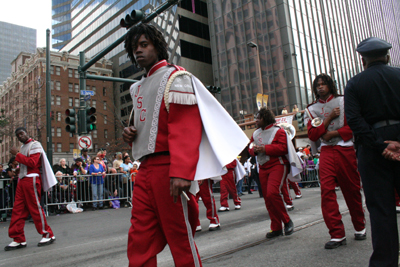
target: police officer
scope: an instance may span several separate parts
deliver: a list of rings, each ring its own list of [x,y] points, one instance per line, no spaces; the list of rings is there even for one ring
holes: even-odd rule
[[[355,136],[359,168],[366,198],[366,202],[370,215],[372,235],[373,251],[370,260],[370,266],[398,266],[399,246],[395,201],[395,189],[400,190],[400,181],[399,177],[400,171],[399,147],[400,135],[400,68],[388,66],[389,59],[388,50],[393,46],[389,43],[373,36],[361,42],[355,50],[361,54],[364,71],[356,75],[348,81],[345,91],[345,112],[347,121]]]

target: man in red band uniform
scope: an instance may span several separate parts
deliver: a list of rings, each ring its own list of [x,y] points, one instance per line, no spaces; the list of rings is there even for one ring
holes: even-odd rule
[[[316,97],[316,102],[308,106],[305,113],[305,122],[307,125],[309,139],[313,141],[321,140],[321,150],[319,168],[321,191],[321,205],[323,216],[331,237],[331,240],[325,244],[325,249],[332,249],[346,244],[346,240],[345,231],[338,205],[335,191],[336,183],[340,186],[347,205],[349,209],[355,231],[355,240],[366,240],[365,218],[362,204],[360,176],[357,169],[357,164],[354,146],[352,141],[353,135],[351,130],[347,124],[344,114],[344,100],[343,96],[339,96],[334,82],[331,77],[325,74],[319,74],[313,82],[313,90]]]
[[[40,143],[35,141],[28,136],[25,128],[21,127],[15,130],[15,132],[18,139],[23,145],[21,146],[20,153],[16,147],[11,148],[10,153],[16,156],[15,159],[20,165],[20,171],[19,175],[20,181],[18,182],[9,230],[9,236],[14,241],[4,248],[7,251],[26,247],[26,241],[24,233],[24,228],[25,220],[30,213],[38,233],[42,235],[42,238],[38,244],[38,246],[44,246],[52,243],[56,240],[51,229],[47,224],[44,212],[40,204],[42,185],[40,173],[41,163],[41,157],[43,149]]]
[[[128,250],[129,266],[157,266],[157,254],[161,252],[168,242],[176,266],[201,266],[200,258],[193,238],[198,218],[198,206],[194,196],[188,192],[196,172],[196,166],[199,156],[199,147],[202,131],[202,124],[193,88],[184,78],[175,81],[169,92],[169,110],[167,110],[164,97],[164,93],[167,81],[172,73],[183,68],[168,64],[167,45],[161,33],[153,26],[144,24],[130,28],[125,40],[125,48],[132,62],[144,69],[146,73],[140,81],[132,85],[130,90],[133,101],[133,125],[124,129],[123,138],[125,142],[132,143],[132,153],[134,158],[141,161],[140,170],[137,174],[132,199],[132,210],[131,225],[128,238]],[[186,190],[189,200],[182,195]]]
[[[259,173],[259,177],[267,210],[268,210],[271,221],[271,231],[266,234],[267,239],[277,237],[283,234],[282,223],[284,224],[284,229],[285,235],[289,235],[293,233],[294,227],[293,223],[289,216],[282,197],[282,187],[286,185],[286,181],[289,170],[289,162],[285,155],[288,155],[288,146],[287,135],[285,130],[276,125],[275,116],[271,111],[264,107],[259,110],[256,119],[257,128],[254,132],[250,142],[255,145],[248,150],[253,157],[257,153],[257,160],[260,166]]]
[[[225,166],[226,167],[228,171],[226,174],[222,175],[222,179],[220,182],[220,202],[221,206],[219,209],[220,212],[229,211],[228,197],[229,193],[232,197],[235,205],[235,209],[237,210],[241,209],[241,199],[238,197],[236,185],[236,179],[234,170],[237,164],[237,163],[236,159],[232,161],[232,162]]]
[[[220,222],[217,213],[215,201],[213,193],[213,188],[212,188],[214,181],[211,179],[206,179],[201,181],[200,180],[199,185],[200,189],[196,196],[196,200],[199,201],[200,196],[201,198],[203,203],[206,208],[206,214],[208,219],[210,220],[209,231],[213,231],[220,230]],[[196,231],[201,231],[201,227],[200,220],[198,220]]]

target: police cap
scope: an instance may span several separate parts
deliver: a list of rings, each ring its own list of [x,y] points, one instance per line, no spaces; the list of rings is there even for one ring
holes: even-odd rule
[[[392,48],[392,45],[384,40],[376,37],[371,37],[364,40],[360,43],[358,45],[356,51],[360,53],[362,55],[360,56],[371,57],[375,57],[384,56],[386,55],[388,50]]]

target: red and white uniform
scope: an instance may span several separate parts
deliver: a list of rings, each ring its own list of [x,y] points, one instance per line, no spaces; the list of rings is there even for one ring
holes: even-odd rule
[[[17,186],[15,198],[9,230],[9,237],[13,239],[16,243],[26,242],[24,231],[25,220],[29,214],[31,215],[38,233],[42,235],[42,237],[47,238],[53,237],[53,232],[47,223],[43,209],[40,205],[40,201],[42,188],[42,183],[40,174],[41,162],[41,154],[43,149],[39,142],[33,142],[30,138],[20,149],[21,152],[16,155],[16,160],[20,165],[20,179]]]
[[[206,208],[206,213],[207,217],[210,221],[210,224],[220,224],[218,215],[217,214],[216,206],[212,188],[213,184],[213,180],[209,179],[204,179],[206,180],[203,180],[199,187],[200,189],[196,196],[196,198],[197,202],[201,196],[202,200],[202,201]],[[198,227],[200,224],[200,220],[198,220],[197,225]]]
[[[349,209],[355,231],[360,232],[365,229],[365,222],[364,211],[362,207],[361,187],[360,176],[357,167],[355,151],[352,140],[353,134],[347,123],[344,113],[344,105],[342,95],[335,98],[332,94],[326,101],[321,100],[307,107],[312,118],[308,117],[307,112],[305,112],[305,121],[307,125],[309,139],[313,141],[318,141],[327,131],[323,122],[318,128],[311,125],[311,120],[318,117],[323,121],[331,112],[335,107],[340,107],[341,112],[340,116],[333,120],[327,129],[330,131],[338,131],[340,137],[336,137],[334,141],[328,142],[321,139],[321,151],[319,163],[319,172],[321,188],[321,206],[324,219],[329,231],[332,241],[342,241],[345,237],[345,231],[338,205],[335,189],[338,183],[341,189],[347,205]]]
[[[229,209],[228,198],[229,193],[233,199],[235,206],[241,205],[241,199],[238,197],[236,185],[236,179],[234,170],[237,164],[237,163],[236,159],[232,161],[232,162],[225,166],[226,167],[228,171],[226,174],[222,175],[222,179],[220,182],[220,201],[221,207],[225,207]]]
[[[132,210],[131,225],[128,238],[128,250],[129,266],[157,266],[156,255],[161,252],[168,242],[176,266],[201,266],[200,258],[193,238],[198,220],[198,206],[194,195],[188,193],[190,201],[179,197],[177,203],[173,203],[173,198],[170,194],[170,178],[176,177],[188,180],[194,180],[199,153],[198,149],[200,143],[202,131],[202,124],[197,104],[186,105],[171,103],[167,112],[163,97],[166,82],[172,72],[183,68],[170,65],[164,60],[154,65],[148,73],[142,80],[131,87],[131,94],[133,102],[135,127],[138,133],[133,144],[134,159],[144,156],[140,166],[140,170],[137,174],[132,199]],[[186,94],[194,94],[190,91]],[[138,157],[136,153],[141,153]]]
[[[289,170],[289,162],[285,156],[288,152],[287,141],[287,134],[283,129],[276,125],[270,124],[263,129],[259,128],[254,132],[251,141],[258,145],[265,145],[265,153],[259,154],[257,156],[257,160],[259,164],[259,178],[261,185],[265,204],[270,216],[271,222],[271,231],[277,231],[282,230],[282,223],[288,223],[290,220],[283,198],[282,192],[282,188],[287,185],[287,177]],[[254,157],[254,153],[253,149],[249,149],[250,154]]]

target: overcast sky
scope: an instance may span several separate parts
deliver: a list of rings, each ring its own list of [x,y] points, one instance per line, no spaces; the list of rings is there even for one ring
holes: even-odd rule
[[[46,47],[46,29],[51,29],[51,0],[0,0],[0,21],[6,22],[35,29],[37,30],[37,47]],[[51,46],[51,39],[50,44]]]

